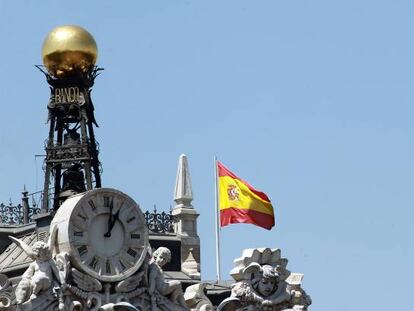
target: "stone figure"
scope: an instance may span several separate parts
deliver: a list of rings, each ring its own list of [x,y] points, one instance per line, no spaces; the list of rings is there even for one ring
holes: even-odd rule
[[[43,292],[45,292],[51,289],[53,284],[59,287],[65,283],[65,280],[61,280],[60,274],[55,262],[52,258],[52,246],[56,233],[56,229],[53,229],[48,243],[40,241],[35,242],[32,247],[28,246],[25,242],[19,239],[9,236],[9,238],[19,246],[28,256],[34,260],[24,273],[15,291],[16,300],[17,304],[21,304],[29,300],[31,301],[36,299]],[[63,309],[62,305],[59,309]]]
[[[171,260],[171,253],[169,249],[165,247],[159,247],[153,254],[153,256],[148,268],[148,279],[149,285],[148,292],[153,302],[154,294],[157,292],[163,296],[168,296],[171,301],[185,309],[188,309],[187,304],[186,304],[180,282],[178,281],[167,281],[164,279],[162,267]]]
[[[259,310],[270,311],[306,310],[311,303],[311,299],[300,286],[303,276],[302,274],[293,274],[286,269],[287,259],[280,257],[280,250],[267,248],[265,249],[253,249],[245,250],[242,257],[235,260],[236,267],[230,273],[236,281],[232,288],[231,297],[224,300],[218,307],[218,311],[250,310],[253,311]]]
[[[238,298],[245,303],[253,304],[257,306],[258,309],[266,309],[273,310],[273,306],[277,306],[290,300],[290,294],[282,280],[280,280],[279,275],[277,271],[277,267],[273,267],[269,265],[260,266],[260,265],[252,262],[244,271],[247,280],[235,284],[232,290],[232,297]]]
[[[209,283],[203,282],[195,284],[188,286],[185,291],[184,295],[187,305],[187,306],[191,308],[191,310],[200,311],[213,311],[214,309],[212,303],[209,299],[205,294],[205,289],[208,284]]]

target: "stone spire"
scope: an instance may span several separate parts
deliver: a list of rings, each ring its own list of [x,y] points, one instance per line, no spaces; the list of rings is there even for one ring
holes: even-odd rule
[[[193,196],[190,175],[187,158],[183,153],[179,158],[179,159],[174,196],[175,206],[171,211],[174,221],[174,231],[176,235],[181,241],[181,270],[185,273],[192,279],[200,280],[200,240],[197,233],[197,217],[199,216],[196,210],[192,205]]]
[[[175,187],[174,196],[174,200],[176,204],[175,208],[193,208],[191,204],[193,197],[191,182],[190,175],[187,158],[185,154],[181,154],[179,158],[179,162],[178,167]]]

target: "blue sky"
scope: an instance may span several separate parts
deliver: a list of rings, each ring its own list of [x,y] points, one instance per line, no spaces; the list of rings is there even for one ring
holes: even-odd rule
[[[85,27],[95,36],[99,50],[98,65],[106,69],[96,82],[92,95],[100,128],[95,132],[100,143],[104,186],[113,187],[128,193],[146,210],[157,204],[157,208],[168,210],[172,200],[178,156],[182,153],[187,154],[193,181],[194,205],[200,213],[199,230],[202,246],[202,279],[213,279],[215,275],[214,250],[214,200],[213,159],[214,155],[238,175],[269,195],[275,205],[277,227],[270,231],[247,225],[235,225],[222,229],[222,266],[225,278],[243,248],[256,247],[280,248],[289,261],[289,270],[305,273],[304,287],[313,299],[312,310],[396,310],[407,306],[414,276],[413,217],[414,136],[413,105],[414,44],[412,38],[414,1],[298,1],[102,1],[0,1],[0,94],[2,119],[0,129],[0,201],[18,201],[24,183],[32,193],[42,187],[43,177],[40,160],[35,161],[34,154],[42,154],[48,130],[46,122],[49,88],[43,76],[33,65],[41,63],[41,45],[47,33],[58,25],[75,24]]]

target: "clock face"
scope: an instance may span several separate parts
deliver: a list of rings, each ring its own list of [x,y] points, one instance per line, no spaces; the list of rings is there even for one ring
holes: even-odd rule
[[[68,229],[70,246],[73,259],[86,273],[103,281],[116,281],[132,275],[141,265],[145,257],[148,244],[148,233],[145,219],[139,207],[130,197],[119,191],[107,188],[101,188],[88,192],[80,199],[71,212]]]

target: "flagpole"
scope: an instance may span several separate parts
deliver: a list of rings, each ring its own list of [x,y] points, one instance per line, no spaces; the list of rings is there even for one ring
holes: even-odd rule
[[[220,233],[219,212],[219,204],[218,199],[219,201],[218,190],[218,182],[217,184],[218,179],[217,158],[218,157],[214,156],[215,184],[215,214],[216,236],[216,269],[217,267],[216,274],[216,278],[217,282],[220,281],[221,276],[220,265]]]

